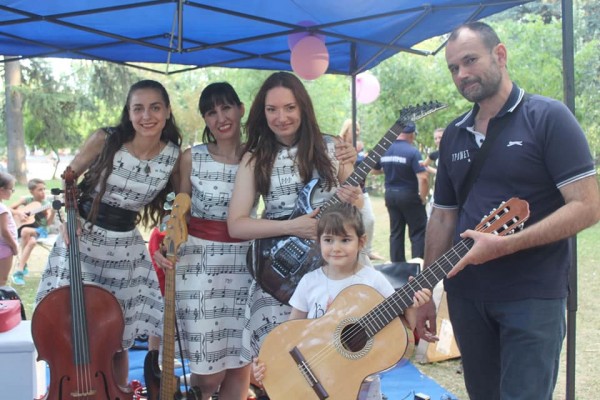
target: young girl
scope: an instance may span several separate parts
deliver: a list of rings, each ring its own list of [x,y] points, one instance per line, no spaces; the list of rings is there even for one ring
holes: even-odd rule
[[[394,293],[394,288],[380,272],[370,267],[366,267],[361,264],[358,257],[367,240],[361,212],[358,208],[348,203],[341,203],[327,208],[323,213],[317,227],[318,243],[325,265],[307,274],[302,278],[290,300],[292,308],[289,319],[296,319],[317,318],[324,315],[335,298],[343,289],[355,284],[362,284],[370,286],[377,290],[382,296],[387,297]],[[365,380],[360,391],[361,395],[359,399],[378,400],[382,399],[379,376],[372,376]],[[431,296],[430,289],[416,291],[413,299],[414,303],[412,307],[406,310],[405,316],[412,330],[416,324],[416,308],[428,302]],[[265,375],[266,366],[255,358],[253,370],[255,380],[261,382]]]
[[[15,178],[7,173],[0,172],[0,286],[5,286],[7,282],[8,277],[13,261],[13,256],[18,255],[17,230],[16,225],[9,207],[7,207],[1,200],[9,200],[14,190]]]

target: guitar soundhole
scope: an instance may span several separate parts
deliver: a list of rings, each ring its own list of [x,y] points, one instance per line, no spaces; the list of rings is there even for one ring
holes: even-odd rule
[[[365,331],[360,325],[356,324],[349,324],[342,329],[341,338],[340,336],[342,345],[347,351],[352,352],[358,352],[364,349],[367,344],[368,339],[367,335]]]

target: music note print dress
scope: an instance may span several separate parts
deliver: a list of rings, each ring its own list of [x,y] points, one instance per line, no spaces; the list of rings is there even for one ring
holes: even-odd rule
[[[246,257],[251,241],[220,241],[210,240],[214,235],[204,231],[203,238],[194,236],[190,227],[187,242],[182,246],[176,272],[176,312],[183,343],[184,358],[188,359],[191,372],[204,375],[217,373],[224,370],[241,367],[248,363],[242,361],[240,357],[245,305],[247,301],[248,291],[252,279],[246,264]],[[191,151],[192,160],[191,179],[192,188],[191,201],[191,216],[203,219],[199,224],[205,226],[215,221],[225,232],[228,209],[238,165],[222,163],[213,159],[206,145],[195,145]]]
[[[136,336],[144,334],[162,335],[161,327],[163,304],[156,273],[153,267],[144,239],[137,228],[124,232],[111,231],[95,225],[91,227],[81,219],[83,233],[79,237],[79,244],[81,265],[84,282],[101,286],[113,294],[118,300],[124,312],[125,326],[122,346],[125,350],[133,345]],[[139,160],[122,147],[115,153],[112,172],[107,180],[105,193],[101,201],[111,206],[138,212],[147,204],[151,202],[166,185],[180,153],[179,147],[170,142],[152,160]],[[60,234],[50,254],[43,273],[36,298],[37,305],[52,289],[69,284],[68,251]]]

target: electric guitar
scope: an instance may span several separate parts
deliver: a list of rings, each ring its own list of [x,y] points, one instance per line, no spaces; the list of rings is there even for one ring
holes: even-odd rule
[[[282,236],[255,240],[248,253],[247,261],[251,275],[256,279],[261,288],[281,302],[287,304],[301,278],[307,273],[321,266],[321,255],[313,251],[314,241],[293,236]],[[353,172],[344,183],[356,186],[360,185],[383,155],[396,140],[406,123],[418,120],[447,106],[436,101],[419,105],[406,107],[400,111],[400,116],[394,124],[360,164],[356,166]],[[289,220],[313,211],[311,204],[312,193],[319,183],[319,179],[313,179],[300,191],[294,210]],[[317,219],[327,207],[340,202],[339,198],[335,195],[321,207]]]
[[[385,300],[375,289],[365,285],[353,285],[343,290],[335,299],[324,316],[316,319],[286,321],[267,334],[258,357],[267,367],[263,384],[271,400],[302,399],[330,399],[339,400],[356,399],[362,382],[368,376],[393,367],[404,355],[410,344],[408,332],[398,316],[412,305],[415,292],[423,288],[432,289],[472,247],[474,241],[469,238],[460,241],[431,265]],[[526,201],[512,197],[480,222],[474,230],[504,236],[524,227],[523,223],[529,218],[529,207]]]
[[[22,207],[19,207],[17,210],[23,213],[27,217],[22,220],[14,220],[18,230],[21,226],[33,224],[35,221],[35,215],[41,212],[52,208],[52,203],[47,204],[43,206],[40,202],[34,201]]]
[[[198,400],[202,397],[193,390],[185,396],[181,393],[179,379],[175,374],[174,362],[175,354],[175,268],[171,269],[165,269],[165,282],[163,326],[162,371],[159,367],[158,350],[149,351],[144,361],[144,373],[147,389],[147,399],[152,400],[192,399]],[[170,216],[166,224],[166,234],[163,243],[167,250],[166,258],[175,265],[178,251],[180,246],[187,241],[188,234],[185,216],[190,210],[191,201],[189,195],[185,193],[179,193],[174,199]],[[160,389],[158,394],[157,386],[154,382],[156,377],[160,377]]]

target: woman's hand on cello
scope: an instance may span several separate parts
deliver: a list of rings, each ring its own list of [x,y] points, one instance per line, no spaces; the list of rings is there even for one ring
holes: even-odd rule
[[[67,222],[65,222],[59,225],[59,230],[64,242],[67,247],[70,243],[69,235],[67,226]],[[80,236],[82,232],[80,221],[78,219],[77,223],[76,236]]]

